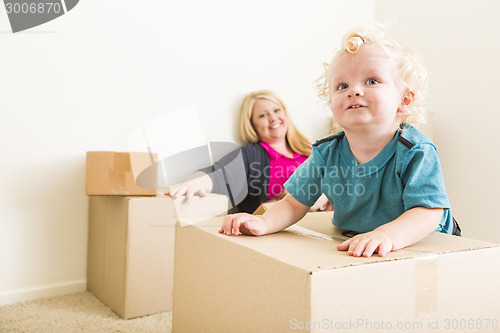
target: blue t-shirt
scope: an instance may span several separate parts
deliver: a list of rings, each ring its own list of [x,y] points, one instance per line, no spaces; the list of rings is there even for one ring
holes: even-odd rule
[[[295,172],[285,184],[286,190],[298,201],[308,206],[312,206],[323,192],[335,208],[332,223],[337,227],[362,233],[371,231],[384,224],[394,220],[406,211],[415,207],[444,208],[442,219],[436,231],[451,234],[453,230],[453,220],[436,147],[426,135],[412,126],[405,124],[402,131],[398,131],[393,138],[375,158],[359,166],[350,149],[348,141],[343,132],[341,132],[316,142],[313,146],[313,153]]]

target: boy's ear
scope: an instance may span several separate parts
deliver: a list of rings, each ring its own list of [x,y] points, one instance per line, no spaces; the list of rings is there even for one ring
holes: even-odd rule
[[[401,102],[400,108],[397,110],[402,113],[403,113],[407,111],[412,104],[414,100],[415,93],[409,89],[407,89],[403,98]]]

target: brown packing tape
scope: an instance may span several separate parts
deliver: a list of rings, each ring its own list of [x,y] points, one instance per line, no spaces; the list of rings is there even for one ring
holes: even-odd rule
[[[125,172],[130,172],[131,170],[131,166],[130,157],[128,153],[115,153],[114,156],[114,161],[113,165],[114,171],[118,173]]]
[[[292,226],[286,229],[287,230],[299,235],[310,237],[313,237],[319,239],[336,242],[337,243],[341,243],[348,239],[347,237],[343,238],[338,237],[321,233],[296,225],[292,225]]]
[[[129,194],[130,191],[127,187],[126,177],[126,173],[122,172],[118,173],[111,170],[109,170],[108,173],[108,178],[113,186],[113,191],[114,191],[119,194]]]
[[[131,172],[131,168],[130,159],[128,153],[113,153],[114,158],[113,163],[113,170],[110,170],[109,174],[109,178],[116,189],[117,193],[129,194],[130,192],[127,186],[127,172]]]
[[[297,225],[292,225],[286,229],[286,230],[302,236],[312,237],[329,241],[332,241],[337,243],[341,243],[350,238],[346,236],[340,235],[335,236],[326,234],[311,230],[307,228]],[[416,258],[423,257],[421,258],[435,257],[437,254],[434,252],[419,250],[415,250],[406,248],[404,249],[397,250],[397,253],[408,254],[408,258],[407,256],[400,259],[411,258]]]
[[[437,311],[439,306],[438,301],[438,271],[437,254],[433,257],[429,256],[426,257],[416,258],[415,267],[415,312],[417,317],[424,313],[433,313]]]

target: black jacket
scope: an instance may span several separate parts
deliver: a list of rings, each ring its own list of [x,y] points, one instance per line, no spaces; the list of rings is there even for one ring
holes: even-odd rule
[[[211,177],[213,184],[212,192],[227,195],[231,202],[232,207],[237,206],[240,212],[253,213],[259,206],[259,205],[267,200],[267,191],[269,182],[270,168],[269,155],[259,143],[250,143],[233,151],[222,158],[212,166],[199,170],[206,173]]]

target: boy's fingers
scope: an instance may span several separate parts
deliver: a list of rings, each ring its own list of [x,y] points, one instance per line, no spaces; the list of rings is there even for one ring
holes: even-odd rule
[[[367,257],[371,257],[372,255],[379,245],[379,242],[378,242],[374,240],[370,240],[366,246],[362,256]]]
[[[237,236],[239,233],[240,226],[241,222],[241,218],[239,217],[238,217],[233,220],[232,230],[231,231],[233,235]]]
[[[243,228],[247,230],[251,234],[253,234],[250,230],[254,228],[254,224],[255,220],[253,216],[248,214],[243,214],[241,215],[240,215],[237,221],[238,223],[238,228],[235,230],[239,233],[241,233],[241,231]]]
[[[222,228],[225,234],[228,235],[238,235],[239,233],[240,226],[248,217],[244,215],[238,215],[230,215],[226,216],[223,222],[223,226]]]
[[[361,256],[364,251],[368,241],[367,239],[363,239],[359,240],[355,240],[352,242],[350,247],[348,251],[349,254],[354,256],[357,257]]]
[[[240,225],[240,231],[245,234],[253,234],[254,228],[253,229],[253,225],[250,221],[246,221]]]
[[[391,244],[387,242],[384,242],[379,245],[378,255],[381,257],[385,256],[386,254],[392,250],[392,246]]]
[[[229,235],[229,231],[231,227],[233,218],[233,216],[229,215],[230,216],[226,216],[224,219],[222,227],[222,230],[224,234]]]
[[[353,239],[349,239],[338,245],[337,246],[337,250],[341,251],[345,251],[348,250],[350,244],[352,240]]]

